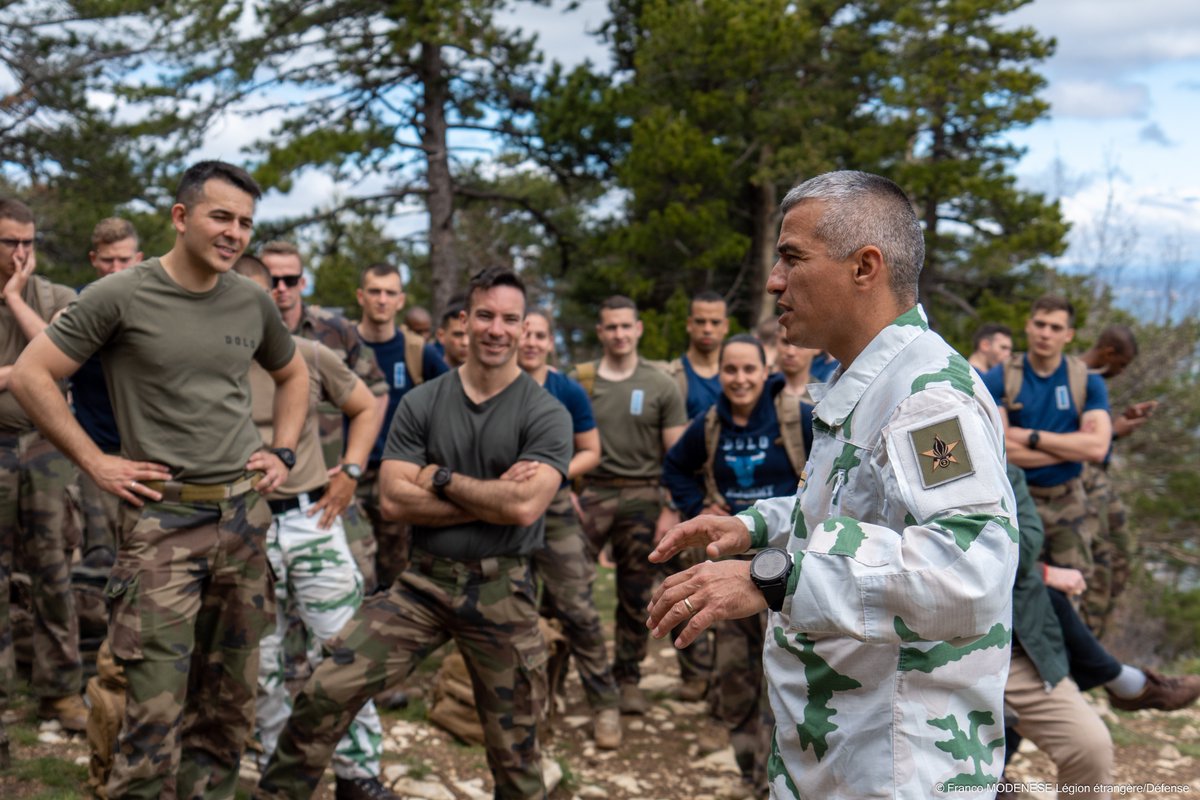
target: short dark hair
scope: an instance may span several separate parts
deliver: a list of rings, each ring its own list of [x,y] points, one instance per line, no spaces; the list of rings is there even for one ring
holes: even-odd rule
[[[1030,318],[1039,311],[1049,312],[1058,311],[1065,311],[1068,315],[1068,325],[1074,328],[1076,316],[1076,311],[1074,306],[1069,300],[1062,296],[1049,294],[1039,297],[1032,305],[1030,311]]]
[[[761,341],[754,335],[747,333],[740,333],[727,338],[722,343],[719,352],[719,363],[723,362],[724,353],[727,346],[733,344],[749,344],[754,346],[757,350],[759,354],[761,363],[766,367],[766,357],[765,350]]]
[[[445,330],[450,322],[459,318],[466,307],[463,302],[452,302],[446,309],[442,315],[439,325],[439,330]]]
[[[637,304],[630,298],[623,295],[612,295],[601,302],[597,311],[628,309],[633,311],[636,319],[639,314]]]
[[[384,277],[394,274],[401,278],[399,269],[393,265],[383,262],[377,262],[369,265],[362,270],[360,274],[360,287],[365,286],[365,280],[368,274],[378,277]]]
[[[24,203],[14,198],[8,198],[4,199],[0,199],[0,219],[7,219],[22,224],[35,224],[35,219],[32,210]]]
[[[689,315],[691,315],[697,302],[708,303],[720,303],[727,306],[727,303],[723,295],[715,291],[709,290],[705,290],[692,295],[689,304]]]
[[[195,202],[202,192],[204,184],[213,179],[222,180],[251,195],[255,201],[261,199],[262,189],[246,170],[226,162],[215,160],[206,160],[198,162],[187,169],[181,180],[175,196],[175,202],[187,206]]]
[[[1012,330],[1007,326],[999,323],[985,323],[977,329],[972,338],[972,344],[973,350],[977,351],[984,340],[989,340],[996,335],[1003,335],[1011,339],[1013,338]]]
[[[262,278],[269,286],[272,281],[272,277],[268,268],[258,257],[248,254],[243,254],[235,263],[233,267],[234,271],[248,278]]]
[[[495,266],[482,269],[472,277],[468,284],[465,307],[469,313],[476,293],[489,291],[497,287],[506,286],[516,289],[521,293],[524,305],[527,305],[527,296],[525,284],[514,270],[504,267]]]
[[[1137,341],[1133,332],[1128,326],[1119,324],[1112,324],[1102,330],[1096,342],[1096,347],[1109,347],[1118,352],[1133,358],[1137,356],[1139,351]]]

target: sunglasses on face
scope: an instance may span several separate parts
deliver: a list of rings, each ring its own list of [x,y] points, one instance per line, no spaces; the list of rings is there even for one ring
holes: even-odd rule
[[[0,240],[0,244],[9,249],[14,250],[23,247],[30,250],[34,244],[34,239],[13,239],[5,238]]]
[[[285,285],[289,288],[295,288],[301,279],[302,275],[283,275],[279,276],[273,276],[271,280],[271,284],[273,288],[277,288],[281,283]]]

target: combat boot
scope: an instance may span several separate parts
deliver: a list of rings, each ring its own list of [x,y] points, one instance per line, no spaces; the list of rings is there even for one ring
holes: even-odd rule
[[[678,696],[681,701],[688,702],[696,702],[702,700],[707,696],[709,688],[709,682],[705,679],[692,679],[684,682],[680,688]]]
[[[607,750],[614,750],[620,747],[622,739],[622,730],[619,710],[615,708],[606,708],[596,712],[593,719],[593,736],[597,748]]]
[[[638,685],[634,683],[620,683],[619,708],[622,714],[643,715],[649,711],[649,704],[644,694]]]
[[[1184,708],[1195,702],[1200,695],[1200,675],[1167,676],[1150,669],[1141,669],[1146,677],[1146,685],[1138,696],[1131,698],[1121,698],[1105,687],[1111,707],[1126,711],[1132,711],[1144,709],[1154,709],[1170,711]]]
[[[335,800],[400,800],[399,796],[395,794],[380,782],[378,778],[365,778],[349,779],[336,777]]]
[[[39,703],[37,715],[41,720],[58,720],[64,730],[72,732],[85,732],[87,723],[88,710],[79,694],[73,694],[64,697],[56,698],[42,698]]]

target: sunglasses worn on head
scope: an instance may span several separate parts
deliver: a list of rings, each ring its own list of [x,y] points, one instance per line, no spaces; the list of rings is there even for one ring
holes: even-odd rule
[[[280,276],[273,276],[271,279],[271,284],[273,288],[278,287],[281,282],[289,288],[295,288],[301,279],[302,275],[282,275]]]

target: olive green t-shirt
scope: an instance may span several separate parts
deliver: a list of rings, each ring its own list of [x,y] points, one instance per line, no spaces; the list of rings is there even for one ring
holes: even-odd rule
[[[309,492],[326,485],[329,480],[322,452],[317,420],[317,409],[320,402],[325,399],[339,409],[347,400],[357,384],[357,377],[337,354],[318,342],[293,335],[297,349],[304,359],[308,369],[309,383],[308,409],[296,451],[296,463],[284,484],[269,495],[268,499],[279,499]],[[254,421],[265,446],[272,444],[275,391],[275,383],[268,372],[256,363],[251,363],[249,374]]]
[[[25,286],[21,296],[43,321],[49,322],[55,313],[67,307],[76,297],[76,293],[68,287],[52,283],[40,275],[34,275]],[[14,364],[29,342],[6,303],[0,298],[0,366],[10,366]],[[11,393],[5,389],[0,391],[0,431],[8,433],[22,433],[32,430],[34,426]]]
[[[573,449],[572,423],[567,409],[524,372],[498,394],[477,405],[466,396],[457,368],[405,393],[393,417],[382,459],[396,459],[422,466],[435,463],[479,480],[496,480],[517,461],[530,460],[548,464],[565,477]],[[544,515],[529,527],[499,525],[480,521],[444,527],[412,526],[413,545],[439,557],[467,560],[506,556],[525,556],[541,548],[544,542]]]
[[[621,381],[609,381],[596,374],[591,396],[593,412],[600,435],[602,452],[600,465],[588,474],[598,478],[655,479],[660,478],[664,453],[662,445],[662,429],[687,425],[686,408],[675,381],[643,360],[639,361],[631,377]]]
[[[80,363],[99,351],[120,434],[123,457],[166,464],[177,481],[211,484],[235,480],[262,441],[252,421],[248,371],[252,358],[270,371],[285,367],[296,349],[269,294],[252,281],[234,273],[223,273],[213,289],[199,293],[186,290],[169,277],[157,257],[97,281],[46,331],[50,338],[68,357]]]

